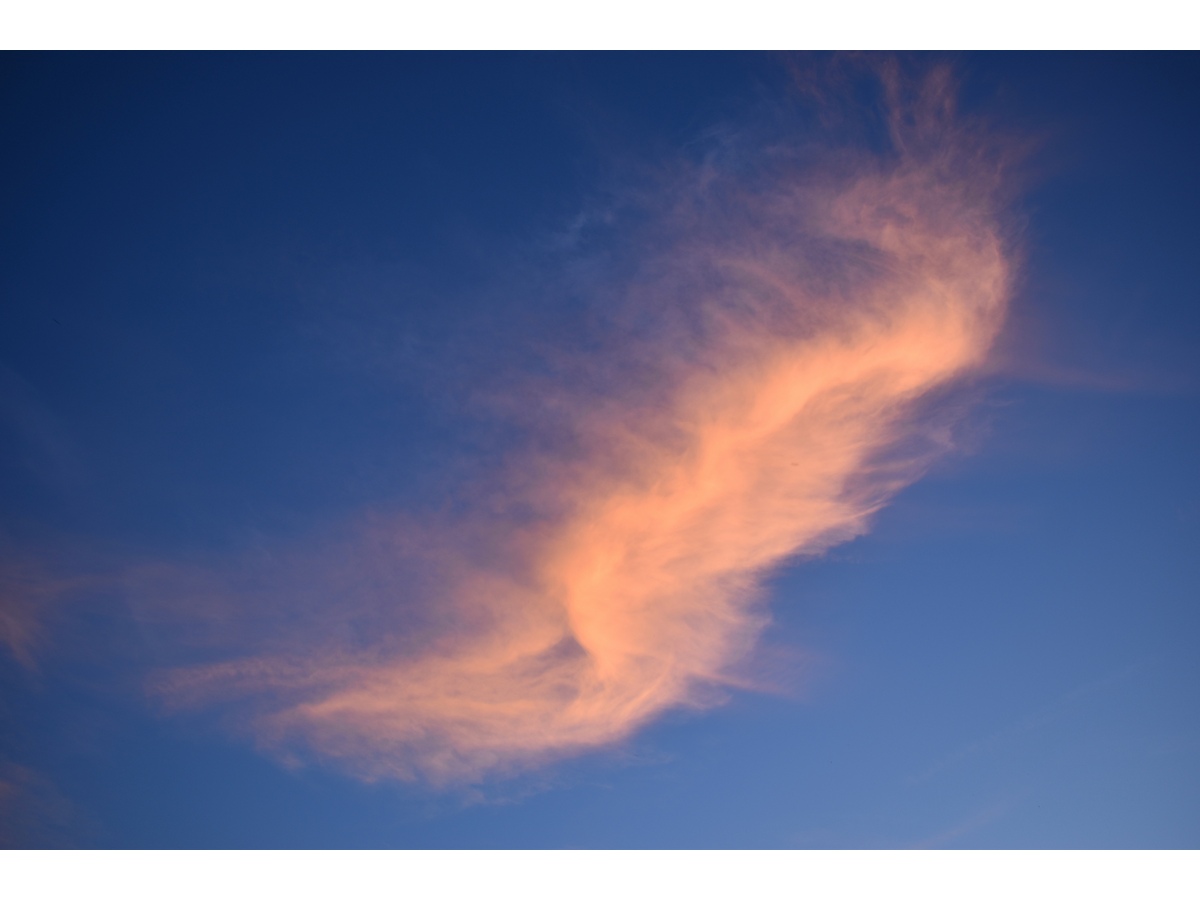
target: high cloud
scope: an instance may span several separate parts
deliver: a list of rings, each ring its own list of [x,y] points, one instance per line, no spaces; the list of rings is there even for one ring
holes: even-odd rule
[[[1000,161],[979,134],[956,123],[948,77],[939,71],[906,93],[897,77],[884,76],[890,146],[885,151],[792,149],[779,137],[746,140],[633,193],[636,212],[608,258],[624,276],[623,305],[611,328],[629,327],[626,343],[598,353],[589,387],[532,387],[514,405],[557,409],[570,438],[517,456],[497,479],[507,512],[463,516],[435,528],[384,515],[327,548],[258,567],[249,588],[214,575],[196,575],[192,592],[245,608],[266,595],[295,603],[292,620],[234,659],[172,669],[154,681],[156,694],[181,707],[242,699],[240,722],[263,747],[284,755],[312,753],[362,776],[463,783],[619,742],[669,708],[710,703],[723,686],[739,683],[767,617],[760,585],[774,568],[865,532],[872,515],[946,445],[929,414],[939,396],[982,366],[1003,321],[1013,273],[999,209]],[[180,576],[145,570],[130,577],[143,597],[179,592]]]

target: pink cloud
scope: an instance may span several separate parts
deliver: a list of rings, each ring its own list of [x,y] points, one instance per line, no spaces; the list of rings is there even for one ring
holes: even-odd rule
[[[946,74],[937,73],[907,99],[891,76],[893,153],[873,156],[846,152],[831,163],[800,162],[780,143],[756,148],[763,162],[746,175],[703,165],[652,193],[630,247],[635,265],[627,302],[663,324],[638,338],[629,375],[610,377],[602,394],[557,393],[572,428],[571,452],[520,456],[495,489],[510,505],[536,511],[524,518],[470,517],[434,528],[385,517],[318,550],[294,551],[240,579],[196,574],[191,588],[220,621],[245,622],[247,607],[291,608],[291,619],[225,662],[173,669],[156,682],[156,690],[177,707],[249,698],[241,723],[263,747],[286,755],[299,745],[364,777],[460,782],[513,771],[618,742],[672,707],[706,705],[722,686],[732,684],[768,620],[761,582],[775,567],[864,533],[873,514],[945,446],[924,422],[930,400],[983,366],[1003,322],[1013,269],[998,209],[999,166],[977,138],[955,123]],[[180,597],[181,575],[144,571],[133,579],[141,597]]]

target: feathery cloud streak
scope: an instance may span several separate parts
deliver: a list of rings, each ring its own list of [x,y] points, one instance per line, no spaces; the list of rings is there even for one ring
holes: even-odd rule
[[[173,671],[159,688],[181,705],[240,696],[254,699],[248,724],[263,745],[283,752],[300,744],[366,778],[394,777],[448,783],[511,771],[619,741],[670,707],[705,703],[747,657],[767,619],[759,585],[773,567],[863,533],[873,512],[920,473],[932,450],[922,413],[931,397],[982,365],[1002,322],[1012,273],[996,205],[1000,166],[954,119],[948,80],[938,73],[907,106],[893,90],[892,148],[885,154],[841,153],[832,164],[803,160],[779,144],[758,147],[754,165],[696,167],[642,200],[643,220],[630,242],[629,307],[656,322],[638,336],[628,377],[611,379],[603,395],[568,399],[574,451],[553,458],[532,452],[515,463],[502,491],[535,516],[461,523],[457,529],[492,546],[492,565],[456,553],[454,528],[412,554],[441,573],[434,604],[446,617],[416,644],[390,611],[405,605],[403,579],[346,580],[317,559],[302,563],[304,581],[330,591],[326,606],[376,623],[356,649],[319,640],[331,619],[272,649],[227,662]],[[385,567],[409,526],[377,521],[334,569]]]

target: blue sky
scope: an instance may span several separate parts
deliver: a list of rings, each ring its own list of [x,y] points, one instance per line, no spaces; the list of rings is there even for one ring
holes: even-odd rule
[[[820,219],[780,238],[778,210],[743,200],[815,184],[839,201],[895,161],[873,66],[767,55],[8,55],[2,61],[7,126],[0,323],[0,535],[4,542],[4,647],[0,649],[0,840],[16,846],[196,847],[1195,847],[1200,837],[1198,400],[1197,117],[1200,65],[1194,55],[1001,54],[900,58],[909,79],[948,63],[961,104],[944,140],[1013,157],[1001,189],[955,216],[994,223],[1011,271],[1002,326],[962,371],[931,388],[908,436],[944,439],[940,453],[921,452],[855,538],[793,537],[796,553],[755,571],[760,599],[714,593],[750,635],[750,610],[772,620],[736,660],[722,630],[692,658],[663,637],[646,664],[684,654],[646,714],[589,715],[586,735],[530,743],[554,705],[518,724],[524,737],[493,745],[489,728],[407,704],[362,719],[377,684],[438,683],[423,654],[432,633],[461,661],[460,635],[482,628],[474,599],[491,583],[529,605],[518,569],[524,547],[586,526],[550,506],[607,479],[612,422],[655,435],[660,391],[742,365],[720,341],[681,341],[708,255],[779,245],[808,261],[796,283],[816,296],[828,280],[848,297],[865,276],[822,243]],[[711,201],[712,219],[678,213],[704,178],[735,188]],[[352,713],[325,728],[310,704],[333,697]],[[748,494],[747,510],[775,509],[769,494]],[[239,659],[273,672],[265,687]],[[952,171],[973,186],[990,172]]]

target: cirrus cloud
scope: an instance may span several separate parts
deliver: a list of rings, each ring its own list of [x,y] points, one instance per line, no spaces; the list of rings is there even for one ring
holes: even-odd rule
[[[203,592],[233,606],[293,610],[260,644],[220,662],[172,669],[156,680],[156,691],[175,707],[244,700],[241,722],[264,748],[289,756],[301,746],[366,778],[422,778],[437,784],[475,780],[619,742],[669,708],[712,702],[715,688],[735,683],[767,620],[761,584],[774,568],[865,532],[871,516],[946,446],[926,415],[932,399],[982,366],[1003,322],[1013,274],[999,203],[1003,159],[954,117],[952,80],[940,70],[913,87],[884,70],[890,144],[885,152],[800,153],[780,139],[742,142],[735,158],[682,167],[635,197],[637,224],[620,236],[624,325],[642,323],[588,364],[607,373],[587,390],[561,384],[522,388],[513,406],[555,410],[571,436],[553,451],[519,453],[491,488],[515,514],[464,515],[438,528],[387,515],[318,550],[295,551],[256,573],[252,589],[209,575]],[[166,581],[143,580],[138,593],[178,595],[178,572]]]

